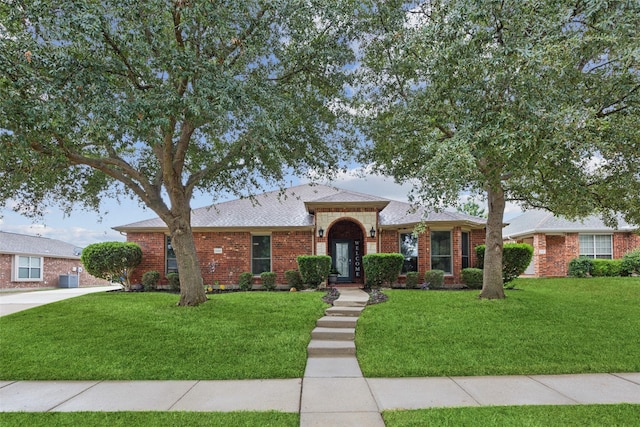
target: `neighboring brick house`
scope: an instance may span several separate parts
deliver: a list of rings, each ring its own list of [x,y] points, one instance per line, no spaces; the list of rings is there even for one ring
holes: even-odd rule
[[[297,268],[296,258],[300,255],[329,255],[340,272],[339,282],[364,284],[362,257],[367,254],[382,252],[397,252],[406,255],[400,281],[407,271],[418,271],[421,275],[430,268],[445,270],[446,283],[459,283],[461,269],[475,264],[474,245],[484,243],[486,220],[455,212],[432,212],[425,216],[426,230],[417,236],[413,235],[414,227],[423,221],[423,211],[412,212],[409,204],[322,185],[300,185],[288,189],[283,193],[277,191],[261,194],[252,199],[238,199],[192,210],[192,224],[197,251],[205,284],[237,284],[240,272],[251,272],[257,277],[261,272],[270,271],[277,273],[277,284],[285,284],[285,271]],[[136,271],[136,282],[145,271],[155,270],[164,275],[177,270],[175,255],[172,250],[167,226],[157,218],[114,228],[127,235],[127,241],[139,243],[143,251],[143,261]]]
[[[109,284],[106,280],[95,278],[85,271],[80,260],[81,249],[71,244],[57,240],[46,238],[6,232],[0,232],[0,289],[38,288],[43,287],[60,287],[59,279],[61,275],[77,277],[68,280],[67,285],[91,286]]]
[[[568,275],[568,264],[571,259],[581,256],[604,259],[619,259],[626,253],[640,246],[640,236],[637,232],[637,228],[621,220],[616,229],[608,227],[596,215],[581,220],[573,221],[558,217],[547,211],[537,210],[531,210],[509,221],[509,225],[503,229],[503,237],[508,241],[512,241],[531,244],[534,249],[534,257],[525,275],[537,277],[563,277]]]

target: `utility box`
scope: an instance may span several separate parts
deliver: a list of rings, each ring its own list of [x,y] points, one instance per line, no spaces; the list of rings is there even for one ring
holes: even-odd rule
[[[59,287],[62,288],[77,288],[78,286],[78,276],[76,275],[60,275],[59,278]]]

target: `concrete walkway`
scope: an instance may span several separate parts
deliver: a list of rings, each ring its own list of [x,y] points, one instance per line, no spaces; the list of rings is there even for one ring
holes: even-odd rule
[[[380,411],[392,409],[414,409],[436,407],[499,405],[528,405],[618,403],[640,403],[640,373],[471,377],[396,378],[364,378],[354,354],[335,356],[313,354],[313,341],[334,341],[329,332],[319,325],[310,344],[310,354],[303,379],[220,381],[0,381],[0,412],[27,411],[31,412],[104,411],[262,411],[273,410],[301,414],[301,426],[384,426]],[[17,294],[0,294],[0,313],[6,314],[12,304],[22,309],[75,296],[80,292],[105,291],[96,287],[33,292],[20,298]],[[343,289],[340,299],[327,312],[327,317],[357,317],[361,310],[350,306],[365,297]]]

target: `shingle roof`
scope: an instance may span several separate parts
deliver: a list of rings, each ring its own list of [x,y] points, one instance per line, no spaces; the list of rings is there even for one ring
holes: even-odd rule
[[[602,220],[596,216],[590,216],[581,220],[570,220],[560,216],[556,216],[551,212],[540,210],[530,210],[517,217],[513,218],[503,230],[503,236],[506,238],[512,238],[535,233],[586,232],[596,233],[601,232],[611,232],[617,230],[631,231],[634,227],[620,219],[617,229],[606,226]]]
[[[261,194],[252,199],[238,199],[192,210],[192,228],[240,228],[263,227],[268,228],[291,227],[313,227],[314,219],[310,207],[327,203],[346,204],[371,204],[384,208],[380,215],[381,226],[405,225],[416,224],[422,220],[422,211],[409,213],[411,206],[407,203],[400,202],[361,193],[349,191],[330,186],[305,184],[289,188],[284,191],[274,191]],[[485,223],[484,219],[451,212],[429,213],[428,221],[462,221],[472,224],[481,225]],[[166,230],[166,226],[161,219],[155,218],[114,228],[119,231],[127,231],[149,229],[159,229]]]
[[[11,254],[41,256],[46,257],[59,258],[80,259],[80,253],[81,249],[69,243],[53,239],[27,235],[5,232],[0,232],[0,253]]]

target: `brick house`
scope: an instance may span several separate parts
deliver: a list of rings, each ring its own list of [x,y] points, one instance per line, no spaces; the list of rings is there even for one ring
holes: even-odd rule
[[[413,235],[414,227],[423,221],[423,211],[412,212],[409,204],[323,185],[300,185],[288,189],[283,193],[276,191],[261,194],[252,199],[238,199],[192,210],[192,227],[205,284],[233,285],[238,283],[238,276],[243,272],[251,272],[257,277],[261,272],[272,271],[277,273],[277,284],[285,284],[285,271],[297,269],[296,257],[300,255],[330,255],[334,266],[340,271],[339,282],[363,284],[362,255],[380,252],[405,254],[400,282],[407,271],[417,271],[422,274],[429,269],[444,269],[446,284],[460,283],[460,270],[476,263],[473,247],[484,242],[486,220],[455,212],[430,212],[425,217],[425,230],[417,236]],[[136,271],[136,282],[145,271],[155,270],[164,275],[178,270],[167,227],[160,219],[156,218],[113,228],[127,235],[127,241],[139,243],[143,252],[143,261]]]
[[[532,210],[512,219],[503,230],[504,240],[531,244],[534,249],[534,256],[529,268],[525,271],[525,275],[536,277],[563,277],[568,275],[568,264],[571,259],[581,256],[604,259],[619,259],[626,253],[640,246],[640,236],[637,232],[637,228],[623,221],[619,222],[618,228],[614,229],[606,226],[601,219],[595,216],[588,217],[581,221],[573,221],[554,215],[548,211]]]
[[[60,287],[60,275],[71,277],[64,286],[83,286],[106,285],[108,281],[96,278],[87,273],[83,267],[80,258],[81,249],[71,244],[52,239],[6,232],[0,232],[0,289]]]

